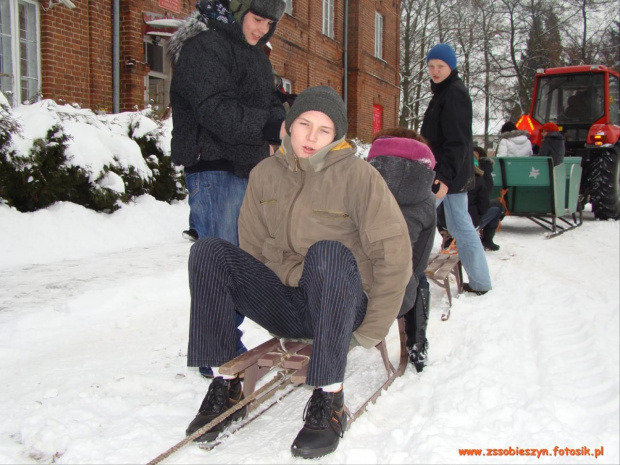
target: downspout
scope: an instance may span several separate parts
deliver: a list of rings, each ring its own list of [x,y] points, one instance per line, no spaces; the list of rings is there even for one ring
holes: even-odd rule
[[[348,4],[349,4],[348,0],[345,0],[344,5],[343,35],[343,97],[345,108],[347,108],[348,98]]]
[[[113,53],[112,57],[113,63],[113,113],[120,113],[120,11],[119,4],[120,0],[113,0]]]

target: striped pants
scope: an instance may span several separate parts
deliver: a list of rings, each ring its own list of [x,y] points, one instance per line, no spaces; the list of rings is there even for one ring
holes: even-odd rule
[[[284,338],[313,338],[313,345],[307,377],[308,385],[322,386],[343,381],[349,344],[353,332],[362,322],[366,313],[367,297],[363,291],[361,278],[355,259],[350,250],[338,242],[320,241],[310,247],[305,259],[303,272],[298,287],[285,287],[274,272],[245,251],[225,241],[215,238],[203,238],[192,246],[189,261],[189,278],[191,297],[191,311],[188,356],[188,366],[220,366],[235,357],[236,338],[235,311],[251,319],[272,333]]]

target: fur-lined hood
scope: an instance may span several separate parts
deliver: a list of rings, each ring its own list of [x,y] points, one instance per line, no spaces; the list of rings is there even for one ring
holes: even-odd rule
[[[510,139],[522,136],[526,136],[529,140],[529,132],[524,130],[511,130],[500,134],[500,139]]]
[[[207,30],[208,28],[204,21],[201,19],[201,15],[199,11],[195,11],[184,22],[171,37],[168,48],[171,62],[173,66],[177,63],[180,56],[181,50],[185,42],[202,32]]]
[[[231,38],[231,40],[236,40],[248,47],[254,47],[262,49],[275,32],[276,26],[278,21],[274,20],[268,32],[259,41],[256,45],[252,45],[248,44],[243,34],[242,27],[240,23],[233,16],[227,8],[218,1],[210,1],[202,0],[202,6],[190,15],[173,35],[170,40],[169,47],[169,54],[172,66],[174,67],[179,59],[182,47],[186,42],[202,32],[212,29],[218,30]],[[217,12],[211,17],[207,17],[207,11],[217,9]]]

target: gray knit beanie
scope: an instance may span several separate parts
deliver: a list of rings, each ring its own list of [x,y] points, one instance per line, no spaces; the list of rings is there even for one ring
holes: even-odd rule
[[[233,15],[237,23],[241,24],[244,16],[249,10],[262,17],[270,19],[275,21],[279,21],[283,15],[286,7],[286,0],[231,0],[230,5],[230,11]]]
[[[303,113],[307,111],[318,111],[327,115],[333,121],[336,131],[335,140],[338,140],[346,136],[348,127],[347,110],[343,101],[339,94],[332,88],[328,86],[315,86],[307,89],[300,93],[296,98],[286,117],[285,124],[286,131],[290,136],[290,128],[293,121]]]

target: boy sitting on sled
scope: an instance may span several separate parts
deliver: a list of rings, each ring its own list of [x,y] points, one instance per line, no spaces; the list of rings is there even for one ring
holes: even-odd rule
[[[400,209],[379,172],[368,163],[355,155],[356,147],[346,140],[347,124],[346,108],[340,96],[330,87],[318,86],[306,90],[299,95],[287,115],[282,145],[276,154],[258,164],[251,173],[239,220],[240,249],[218,238],[203,238],[192,246],[189,261],[191,301],[188,366],[213,366],[214,378],[198,413],[187,429],[189,436],[244,398],[239,378],[227,379],[217,368],[235,357],[235,311],[248,317],[272,333],[284,338],[312,338],[313,344],[305,382],[315,387],[304,414],[304,424],[290,448],[294,456],[313,458],[333,452],[346,429],[343,382],[350,341],[371,349],[386,336],[400,309],[407,284],[412,274],[412,252],[406,223]],[[231,420],[244,417],[247,409],[240,409],[227,421],[220,423],[197,440],[212,442]]]

